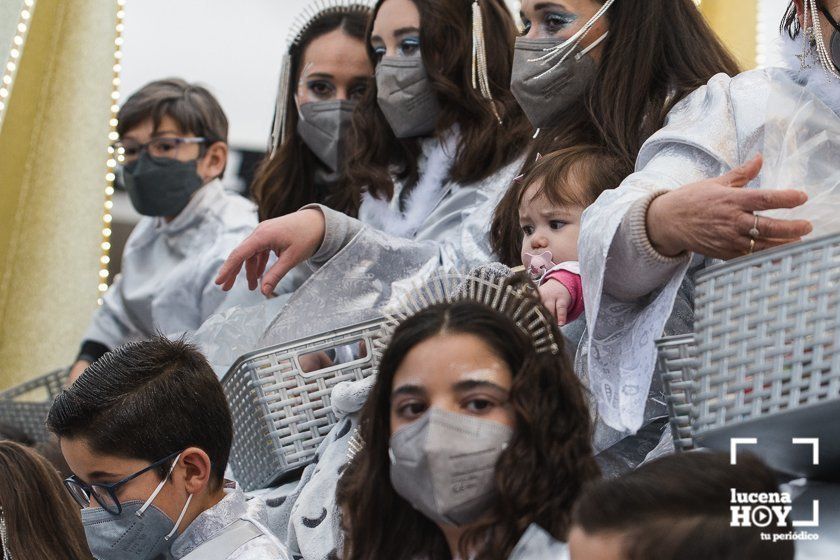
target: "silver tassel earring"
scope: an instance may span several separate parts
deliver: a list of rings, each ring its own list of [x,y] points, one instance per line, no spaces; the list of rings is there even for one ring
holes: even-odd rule
[[[803,42],[803,52],[796,57],[800,60],[800,70],[806,70],[812,68],[809,59],[814,47],[813,33],[813,29],[807,26],[809,7],[809,3],[806,1],[803,6],[803,24],[802,28]]]
[[[287,52],[283,58],[282,62],[280,80],[278,88],[278,92],[275,104],[274,120],[271,133],[269,151],[272,158],[282,142],[286,132],[286,100],[289,92],[291,76],[291,57]]]
[[[0,548],[0,552],[2,552],[2,557],[6,560],[12,560],[12,556],[8,546],[8,536],[6,523],[4,515],[3,509],[4,508],[0,507]]]
[[[500,125],[502,125],[502,121],[495,104],[490,87],[488,71],[485,39],[483,19],[479,0],[474,0],[472,4],[472,86],[474,90],[479,90],[483,98],[487,100],[494,116]]]
[[[803,8],[803,27],[808,28],[808,23],[809,15],[811,20],[810,31],[815,47],[817,58],[824,69],[829,78],[833,77],[840,80],[840,75],[832,62],[830,54],[823,38],[822,29],[822,25],[820,19],[820,12],[817,4],[817,0],[805,0]],[[806,42],[810,40],[806,33]]]

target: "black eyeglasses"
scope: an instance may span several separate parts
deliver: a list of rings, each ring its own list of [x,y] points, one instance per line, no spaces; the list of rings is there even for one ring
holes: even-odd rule
[[[150,156],[155,160],[167,160],[176,159],[184,145],[199,144],[204,144],[208,142],[207,138],[199,137],[192,138],[178,137],[160,137],[143,144],[130,140],[120,141],[113,144],[112,147],[115,151],[117,161],[122,164],[131,162],[139,158],[143,151],[147,151]]]
[[[78,479],[75,475],[65,479],[64,484],[77,503],[84,508],[90,507],[92,496],[103,509],[114,515],[119,515],[122,510],[122,505],[116,495],[118,489],[127,483],[145,473],[164,464],[179,455],[180,451],[170,455],[115,483],[103,484],[97,483],[87,484]]]

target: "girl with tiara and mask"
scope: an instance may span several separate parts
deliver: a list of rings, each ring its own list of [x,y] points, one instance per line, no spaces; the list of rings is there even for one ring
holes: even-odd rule
[[[295,212],[307,204],[318,203],[335,206],[337,201],[336,187],[347,151],[347,142],[353,110],[368,88],[373,74],[373,66],[368,57],[365,45],[365,33],[371,13],[371,1],[358,0],[316,2],[299,15],[290,31],[287,50],[283,59],[268,156],[259,167],[252,188],[258,206],[260,220],[266,220]]]
[[[373,0],[315,0],[297,15],[290,28],[283,60],[267,155],[258,168],[251,189],[256,202],[260,222],[293,213],[308,204],[321,204],[340,211],[339,181],[346,158],[353,111],[371,85],[374,70],[365,45],[365,34],[369,24]],[[312,274],[312,269],[304,264],[293,269],[268,295],[271,299],[246,306],[240,306],[209,317],[191,338],[203,351],[220,377],[240,355],[272,343],[261,342],[262,334],[289,298]]]
[[[374,558],[539,560],[562,557],[574,502],[584,486],[599,476],[590,445],[590,422],[583,390],[563,352],[560,334],[550,312],[541,305],[535,288],[525,275],[497,279],[440,275],[407,295],[387,322],[378,352],[376,381],[361,414],[356,450],[338,484],[338,497],[345,534],[342,559],[363,560]]]
[[[584,213],[580,241],[582,271],[589,284],[586,299],[590,338],[589,374],[599,395],[600,412],[612,427],[634,430],[641,422],[639,394],[644,396],[653,376],[656,352],[654,342],[669,316],[681,284],[693,284],[693,275],[710,264],[796,241],[813,231],[810,221],[759,216],[755,212],[773,209],[798,208],[795,216],[812,218],[821,208],[806,202],[809,195],[797,189],[821,182],[811,171],[822,167],[836,173],[837,140],[822,142],[825,149],[813,153],[787,183],[761,173],[763,161],[758,152],[768,152],[784,138],[786,142],[820,138],[840,125],[840,4],[835,0],[793,0],[784,25],[790,37],[789,48],[795,55],[790,70],[758,69],[733,77],[719,75],[671,109],[665,126],[642,146],[634,173],[616,190],[606,192]],[[820,117],[806,126],[795,126],[803,108]],[[795,124],[786,138],[780,124],[786,120]]]

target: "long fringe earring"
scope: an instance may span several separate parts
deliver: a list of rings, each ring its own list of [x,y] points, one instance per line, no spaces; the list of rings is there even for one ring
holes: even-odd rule
[[[492,112],[499,124],[502,125],[502,120],[498,112],[490,87],[487,63],[486,45],[482,12],[479,4],[479,0],[474,0],[472,4],[472,88],[479,91],[484,99],[488,101]]]
[[[810,28],[815,47],[817,57],[829,78],[833,76],[840,81],[840,74],[834,66],[832,62],[830,54],[823,38],[822,29],[822,25],[820,19],[820,11],[816,0],[805,0],[803,8],[803,19],[804,27],[808,27],[808,18],[810,15],[811,23]],[[806,34],[806,42],[809,40]]]
[[[270,157],[273,157],[285,136],[286,130],[286,100],[290,89],[291,71],[291,57],[287,52],[283,57],[278,91],[275,103],[274,120],[271,132],[269,149]]]
[[[7,560],[13,560],[11,553],[9,549],[8,540],[8,536],[4,514],[2,506],[0,506],[0,555]]]

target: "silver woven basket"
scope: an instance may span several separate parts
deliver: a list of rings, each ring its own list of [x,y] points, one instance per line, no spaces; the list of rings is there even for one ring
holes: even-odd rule
[[[697,358],[695,338],[693,334],[686,334],[663,338],[656,342],[658,350],[658,368],[662,379],[663,391],[666,397],[669,414],[669,421],[676,451],[686,451],[694,448],[691,423],[691,408],[694,379],[699,361]]]
[[[697,350],[700,361],[692,396],[693,431],[696,442],[708,447],[728,449],[732,437],[754,437],[774,441],[775,456],[764,456],[774,467],[805,476],[822,476],[831,464],[837,470],[840,459],[840,298],[840,235],[832,235],[738,259],[710,268],[698,276],[696,288],[696,314]],[[812,465],[810,450],[791,447],[792,437],[818,437],[821,442],[820,455],[822,467]]]
[[[49,437],[45,424],[46,418],[55,397],[61,390],[66,382],[70,370],[65,368],[57,370],[9,389],[0,393],[0,424],[4,424],[21,430],[36,442],[48,441]]]
[[[360,380],[372,374],[374,346],[384,320],[377,319],[325,334],[271,347],[242,356],[225,375],[222,382],[233,415],[234,435],[230,463],[238,481],[246,491],[269,487],[313,461],[318,447],[337,420],[333,412],[330,397],[333,388],[341,382]],[[318,361],[335,364],[323,368],[323,363],[313,369]]]

